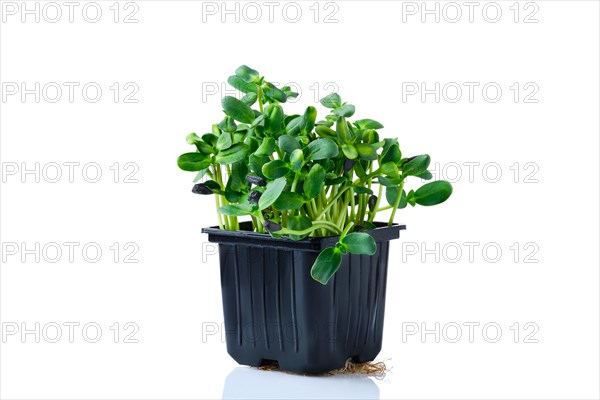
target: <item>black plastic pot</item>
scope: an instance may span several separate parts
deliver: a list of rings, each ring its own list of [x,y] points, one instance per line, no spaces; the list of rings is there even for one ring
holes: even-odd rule
[[[310,270],[321,249],[335,245],[338,237],[312,238],[296,241],[286,238],[272,238],[268,235],[252,232],[250,223],[241,223],[241,231],[228,231],[214,227],[202,229],[209,235],[209,241],[219,243],[221,279],[227,351],[240,364],[254,366],[276,361],[282,370],[312,373],[325,372],[343,367],[348,357],[359,363],[373,360],[381,350],[383,327],[389,246],[390,240],[397,239],[404,225],[375,224],[381,226],[369,232],[377,243],[377,252],[374,256],[346,254],[340,268],[326,286],[311,279]]]

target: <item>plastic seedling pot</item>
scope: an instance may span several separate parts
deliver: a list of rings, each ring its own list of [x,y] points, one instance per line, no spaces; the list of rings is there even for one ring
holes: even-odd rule
[[[273,238],[267,234],[252,232],[250,222],[240,224],[240,231],[221,230],[217,227],[203,228],[203,232],[208,234],[209,241],[219,244],[220,267],[227,351],[239,364],[257,367],[276,360],[282,370],[309,373],[320,373],[342,368],[349,357],[356,362],[373,361],[381,350],[383,330],[388,260],[390,241],[398,238],[405,225],[375,223],[377,228],[368,232],[373,236],[377,244],[377,252],[373,256],[346,254],[339,269],[326,286],[312,279],[310,270],[321,249],[335,245],[339,237],[307,238],[296,242],[288,238]]]

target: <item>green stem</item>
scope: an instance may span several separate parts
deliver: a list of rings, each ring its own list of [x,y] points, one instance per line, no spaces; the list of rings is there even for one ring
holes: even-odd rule
[[[369,222],[373,222],[375,216],[378,211],[380,211],[379,206],[381,200],[382,194],[383,185],[379,184],[379,186],[377,198],[375,205],[372,211],[369,212],[369,216],[368,220]]]
[[[284,234],[303,235],[311,233],[318,229],[326,229],[338,234],[343,233],[336,225],[331,222],[327,221],[316,221],[311,227],[300,231],[283,228],[278,233]]]
[[[262,114],[263,112],[263,98],[262,100],[263,93],[262,88],[259,84],[258,89],[257,96],[259,105],[259,109]]]
[[[388,226],[392,226],[396,212],[400,202],[402,195],[403,188],[404,184],[404,181],[402,181],[399,186],[398,188],[398,192],[392,211],[389,221]]]
[[[336,193],[334,197],[330,200],[322,211],[317,218],[318,219],[320,220],[325,214],[337,201],[350,187],[351,189],[351,185],[344,185],[341,190]]]

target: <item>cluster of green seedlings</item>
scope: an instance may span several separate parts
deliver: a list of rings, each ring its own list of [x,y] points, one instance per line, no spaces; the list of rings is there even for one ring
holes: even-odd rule
[[[229,84],[244,94],[240,99],[227,95],[221,100],[225,117],[207,133],[200,136],[194,133],[187,136],[187,141],[196,151],[183,154],[176,160],[181,170],[197,172],[193,189],[194,194],[215,195],[220,229],[240,230],[238,217],[250,216],[254,230],[277,237],[286,236],[294,240],[301,240],[307,237],[340,236],[337,245],[320,252],[311,270],[311,277],[325,285],[341,265],[343,255],[347,253],[374,255],[378,247],[368,231],[377,228],[374,222],[378,212],[391,210],[388,223],[392,226],[397,210],[410,205],[432,206],[444,202],[452,193],[452,185],[445,181],[433,181],[407,192],[403,186],[408,176],[431,180],[429,155],[403,156],[397,138],[380,138],[378,131],[384,126],[373,119],[348,120],[355,114],[355,107],[342,101],[337,93],[330,94],[319,102],[331,112],[323,120],[317,121],[317,110],[310,105],[302,115],[286,115],[282,107],[286,100],[298,96],[288,87],[278,88],[248,66],[240,66],[228,80]]]

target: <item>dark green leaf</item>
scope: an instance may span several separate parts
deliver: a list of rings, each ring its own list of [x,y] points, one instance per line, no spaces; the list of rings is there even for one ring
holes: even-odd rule
[[[264,94],[270,98],[282,103],[287,101],[287,95],[281,90],[272,84],[268,82],[263,83],[263,88]]]
[[[276,140],[271,137],[266,137],[261,144],[254,153],[255,155],[260,156],[269,156],[275,151],[275,147],[276,145],[275,141]]]
[[[354,186],[353,189],[355,194],[373,194],[373,191],[370,189],[366,187],[360,186]]]
[[[414,157],[408,161],[401,167],[403,175],[408,176],[412,175],[413,176],[419,175],[426,171],[430,163],[430,159],[429,155],[420,155],[415,157]]]
[[[227,149],[232,146],[232,137],[231,133],[227,132],[223,132],[219,137],[216,144],[216,148],[219,150],[223,150]]]
[[[335,157],[337,156],[339,152],[337,144],[331,139],[325,138],[321,138],[313,141],[309,143],[306,147],[306,155],[305,159],[310,160],[318,160]]]
[[[234,119],[229,116],[226,116],[218,125],[219,128],[223,131],[229,132],[232,133],[236,131],[237,127],[236,123],[235,123]]]
[[[241,101],[249,106],[251,106],[257,101],[258,97],[256,93],[251,92],[246,94],[239,100]]]
[[[372,236],[366,233],[352,233],[345,236],[340,242],[346,247],[347,251],[353,254],[359,254],[374,255],[377,250],[377,246]]]
[[[274,160],[267,163],[262,166],[262,172],[266,177],[270,179],[274,179],[282,177],[286,175],[291,171],[288,164],[282,160]]]
[[[416,204],[424,206],[433,206],[442,203],[448,199],[452,193],[453,189],[451,184],[446,181],[434,181],[421,186],[414,194],[412,198]]]
[[[290,156],[290,163],[291,169],[295,172],[297,172],[302,168],[304,160],[304,155],[301,149],[295,149]]]
[[[265,132],[272,133],[272,134],[280,132],[283,128],[284,115],[283,110],[281,106],[277,104],[271,104],[265,108],[265,113],[266,117],[265,122]]]
[[[202,140],[209,144],[209,145],[214,146],[216,143],[218,139],[218,135],[217,137],[216,135],[209,133],[202,135]]]
[[[317,125],[315,128],[316,134],[323,138],[332,138],[336,137],[336,132],[327,126],[323,125]]]
[[[233,164],[233,163],[244,159],[248,154],[250,150],[249,146],[243,143],[237,143],[225,150],[219,152],[216,156],[216,161],[220,164]]]
[[[317,281],[324,285],[328,283],[331,278],[340,267],[342,260],[342,256],[340,250],[337,248],[330,247],[323,250],[317,258],[311,269],[311,277]]]
[[[393,162],[389,162],[382,164],[382,165],[380,169],[382,174],[386,175],[392,178],[398,178],[400,177],[397,165]]]
[[[179,156],[177,160],[177,164],[179,168],[185,171],[200,171],[210,166],[211,164],[211,159],[202,153],[195,152],[193,153],[186,153]]]
[[[336,123],[336,132],[338,137],[342,143],[353,143],[355,139],[355,135],[354,134],[349,128],[345,119],[345,118],[341,117]]]
[[[257,82],[260,78],[258,71],[255,70],[245,65],[242,65],[236,69],[235,74],[242,79],[247,82]]]
[[[298,134],[300,131],[302,121],[303,117],[301,116],[297,116],[289,121],[286,126],[286,132],[290,135],[294,136]]]
[[[356,126],[360,129],[366,130],[367,129],[380,129],[384,127],[382,124],[374,120],[370,119],[362,119],[354,122]]]
[[[312,131],[315,125],[317,115],[317,111],[315,107],[309,106],[305,111],[304,115],[301,117],[300,128],[300,133],[306,134]]]
[[[376,160],[377,158],[377,152],[374,146],[370,144],[362,143],[357,143],[353,146],[355,146],[357,153],[358,151],[358,155],[361,159],[368,160]]]
[[[386,188],[386,199],[389,205],[393,207],[394,206],[397,199],[399,188],[398,186],[389,186],[387,187]],[[400,200],[398,208],[401,209],[405,208],[407,204],[407,198],[406,193],[403,189],[402,194],[402,196]]]
[[[423,173],[416,175],[416,176],[425,180],[428,180],[432,179],[433,176],[431,172],[429,171],[424,171]]]
[[[256,84],[247,82],[238,76],[234,75],[229,77],[227,81],[231,86],[240,91],[244,93],[258,93],[258,87]]]
[[[239,216],[250,215],[252,212],[252,206],[245,204],[232,204],[223,206],[218,209],[219,213],[230,216]]]
[[[320,100],[320,102],[324,107],[329,108],[336,108],[341,106],[341,100],[340,96],[336,93],[332,93],[325,97]]]
[[[304,198],[300,194],[293,192],[289,192],[283,191],[277,200],[273,203],[273,207],[277,210],[281,211],[290,210],[295,210],[301,207],[305,202]]]
[[[305,196],[310,199],[317,197],[323,189],[324,182],[325,178],[325,172],[320,164],[314,164],[310,170],[305,180],[303,185]]]
[[[295,137],[288,135],[281,135],[278,140],[279,148],[285,152],[288,153],[292,153],[295,149],[300,149],[300,145]]]
[[[249,160],[249,164],[248,164],[252,172],[259,175],[263,176],[262,171],[262,166],[271,160],[270,159],[270,158],[266,156],[262,156],[250,155]]]
[[[342,151],[346,157],[347,158],[351,160],[353,160],[357,158],[358,157],[358,153],[356,149],[353,145],[344,143],[341,146]]]
[[[351,117],[355,112],[355,107],[350,104],[346,104],[342,106],[333,110],[334,113],[340,117]]]
[[[234,97],[230,96],[225,96],[222,100],[222,106],[227,115],[236,120],[241,122],[250,124],[254,121],[255,115],[252,109],[248,105]]]
[[[268,183],[265,191],[261,197],[259,201],[259,209],[263,210],[271,205],[276,201],[283,191],[286,185],[286,181],[285,177],[281,177]]]

